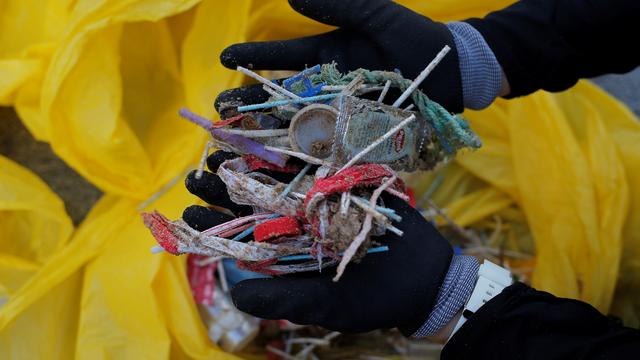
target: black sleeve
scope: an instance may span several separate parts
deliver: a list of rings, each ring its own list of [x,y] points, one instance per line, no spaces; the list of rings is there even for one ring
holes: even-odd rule
[[[640,51],[638,47],[638,22],[640,18],[640,0],[522,0],[502,10],[489,14],[483,19],[468,19],[467,21],[481,33],[494,52],[506,75],[511,87],[509,98],[528,94],[540,89],[551,91],[561,91],[573,86],[579,79],[592,77],[608,73],[622,73],[630,71],[640,64]]]
[[[441,358],[445,360],[450,359],[611,359],[636,358],[640,352],[640,331],[636,329],[626,328],[613,319],[603,315],[590,305],[576,300],[555,297],[551,294],[535,290],[521,283],[516,283],[482,306],[459,330],[444,347]]]

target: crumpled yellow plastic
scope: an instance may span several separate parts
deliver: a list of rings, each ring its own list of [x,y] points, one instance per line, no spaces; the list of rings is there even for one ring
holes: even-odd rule
[[[21,302],[20,289],[38,278],[46,263],[69,242],[73,229],[72,223],[65,211],[64,204],[49,188],[45,183],[29,170],[0,155],[0,307],[3,313],[9,304]],[[60,351],[60,347],[72,347],[75,340],[75,332],[59,332],[60,324],[70,321],[72,325],[78,311],[76,306],[80,291],[79,276],[76,274],[68,278],[53,289],[46,296],[42,296],[13,323],[0,331],[0,353],[2,358],[18,358],[25,354],[20,349],[31,347],[33,356],[46,357],[49,353],[54,355]],[[10,333],[19,333],[23,337],[5,336]]]
[[[0,103],[15,106],[26,126],[37,138],[49,141],[56,153],[86,178],[106,192],[66,246],[53,252],[32,277],[13,289],[6,304],[0,308],[0,357],[33,358],[46,353],[50,358],[215,358],[228,356],[210,342],[193,303],[184,272],[184,259],[166,254],[150,255],[149,248],[155,243],[138,218],[141,209],[157,209],[175,218],[186,205],[198,201],[184,190],[180,180],[200,155],[206,134],[175,115],[178,108],[185,105],[207,116],[213,116],[213,100],[220,91],[241,84],[243,77],[219,65],[218,54],[227,45],[240,41],[288,38],[316,33],[330,29],[294,13],[285,1],[273,0],[256,1],[84,0],[50,3],[31,14],[35,1],[3,1],[12,16],[0,14],[0,28],[19,32],[21,24],[44,24],[15,39],[0,35]],[[640,193],[630,185],[640,183],[640,130],[634,116],[614,99],[585,82],[560,95],[540,92],[521,100],[499,101],[488,110],[465,114],[484,142],[484,148],[464,156],[433,173],[417,175],[413,182],[420,194],[441,174],[446,176],[432,197],[461,226],[494,226],[495,217],[502,219],[509,248],[525,252],[538,251],[533,283],[541,289],[589,301],[605,313],[610,310],[637,326],[640,294]],[[483,15],[512,1],[413,0],[400,3],[442,21]],[[44,310],[54,302],[61,310],[53,313]]]
[[[439,176],[445,180],[433,194],[434,202],[447,210],[448,216],[462,226],[480,225],[496,216],[507,219],[505,210],[512,219],[506,225],[526,226],[531,237],[521,234],[515,242],[528,253],[535,247],[536,263],[532,285],[560,296],[580,299],[588,302],[603,312],[621,316],[629,326],[638,326],[640,305],[639,268],[640,234],[637,229],[640,212],[640,192],[634,186],[640,179],[640,122],[626,107],[589,82],[581,81],[571,90],[556,94],[540,92],[527,97],[508,101],[499,100],[489,109],[479,112],[467,111],[465,116],[484,142],[480,150],[460,156],[452,163],[431,174],[417,174],[410,180],[420,191],[428,188]]]

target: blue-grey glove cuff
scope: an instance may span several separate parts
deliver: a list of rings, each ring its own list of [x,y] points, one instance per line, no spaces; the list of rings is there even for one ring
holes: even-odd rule
[[[474,27],[467,23],[463,22],[450,22],[446,24],[453,36],[459,59],[459,66],[461,74],[464,107],[473,110],[479,110],[488,107],[498,96],[501,90],[503,73],[500,65],[491,49],[482,36]]]
[[[449,268],[437,297],[436,303],[427,320],[411,337],[423,337],[432,336],[453,319],[456,314],[461,310],[471,295],[478,277],[479,263],[474,257],[458,255],[453,257]]]

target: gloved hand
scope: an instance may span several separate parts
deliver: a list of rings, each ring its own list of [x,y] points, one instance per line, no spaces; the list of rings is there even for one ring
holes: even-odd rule
[[[374,70],[400,70],[405,78],[414,79],[446,44],[452,49],[443,60],[422,84],[421,89],[433,100],[439,103],[451,112],[461,112],[463,108],[462,86],[457,52],[453,37],[446,25],[431,20],[391,1],[385,0],[289,0],[290,5],[298,12],[319,22],[340,27],[336,30],[319,35],[289,40],[245,43],[232,45],[223,51],[220,57],[224,66],[235,69],[238,65],[256,70],[301,70],[308,66],[335,61],[342,72],[363,68]],[[222,93],[216,101],[216,106],[220,111],[220,104],[240,101],[246,104],[265,101],[269,96],[261,90],[261,86],[230,90]]]
[[[397,327],[407,336],[411,335],[425,322],[431,311],[450,264],[452,253],[450,245],[422,215],[402,200],[392,196],[385,196],[385,206],[392,208],[404,219],[395,225],[405,233],[402,237],[389,233],[377,240],[389,246],[390,251],[366,255],[359,264],[350,263],[339,282],[332,282],[335,269],[326,269],[321,273],[316,272],[263,279],[246,280],[237,284],[231,292],[235,305],[241,310],[261,318],[272,319],[286,319],[298,324],[312,324],[343,332],[364,332],[376,329]],[[202,199],[218,204],[218,196],[225,188],[216,175],[207,172],[199,181],[191,173],[187,178],[187,188]],[[192,206],[184,211],[183,218],[191,227],[201,231],[230,219],[229,215],[223,220],[220,212],[203,207]],[[211,171],[216,171],[224,156],[222,151],[209,156],[208,165]],[[214,182],[219,191],[213,194],[210,182]]]

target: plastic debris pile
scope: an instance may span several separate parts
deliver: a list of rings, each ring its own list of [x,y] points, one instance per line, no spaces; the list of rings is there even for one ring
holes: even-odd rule
[[[257,79],[271,96],[267,102],[258,104],[228,104],[222,120],[215,123],[185,109],[180,110],[181,116],[201,126],[211,134],[211,144],[207,145],[197,176],[201,176],[203,164],[211,145],[238,155],[221,164],[217,171],[233,203],[251,206],[255,212],[200,232],[189,227],[183,220],[171,221],[157,212],[143,214],[143,219],[163,250],[176,254],[196,254],[216,259],[227,258],[236,259],[240,268],[263,274],[273,275],[316,270],[337,265],[336,282],[350,261],[357,261],[368,253],[387,251],[387,247],[371,239],[390,231],[400,236],[402,232],[391,223],[402,219],[393,210],[385,207],[379,196],[384,192],[409,200],[405,187],[395,172],[432,168],[461,149],[480,147],[480,141],[462,118],[452,115],[417,88],[449,50],[446,46],[415,80],[411,81],[394,72],[358,70],[341,75],[334,64],[316,65],[279,83],[270,81],[247,69],[238,67],[238,71]],[[401,95],[391,106],[383,102],[390,88],[400,89]],[[273,174],[289,174],[291,180],[287,183],[276,179]],[[370,100],[371,94],[376,95],[377,100]]]

